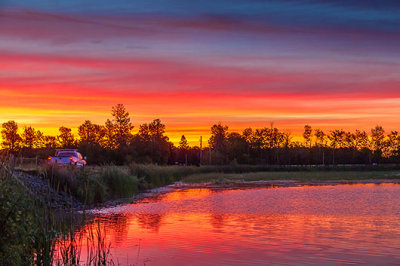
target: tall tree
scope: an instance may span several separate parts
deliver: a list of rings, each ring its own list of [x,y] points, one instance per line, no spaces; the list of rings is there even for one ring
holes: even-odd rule
[[[380,159],[381,159],[384,146],[385,134],[384,135],[385,132],[382,126],[377,125],[376,127],[371,129],[371,141],[374,157],[376,161],[380,161]]]
[[[329,135],[328,134],[328,138],[330,141],[330,145],[333,149],[342,148],[344,147],[345,141],[345,131],[336,129],[336,130],[331,131]]]
[[[245,162],[245,156],[247,153],[247,148],[248,146],[245,137],[244,138],[241,134],[234,132],[227,134],[227,148],[228,152],[229,160],[241,163]]]
[[[30,126],[25,126],[24,130],[21,137],[22,137],[22,142],[23,146],[28,148],[31,149],[35,146],[37,146],[38,138],[37,139],[37,134],[34,128]]]
[[[181,137],[180,143],[179,141],[179,146],[178,146],[180,154],[182,154],[183,152],[184,157],[185,165],[188,165],[188,152],[189,146],[186,138],[183,134]]]
[[[314,134],[316,138],[316,145],[321,147],[325,146],[326,142],[326,134],[322,131],[324,130],[318,129],[316,129]]]
[[[71,128],[66,128],[68,127],[61,126],[59,129],[60,134],[57,137],[58,140],[63,148],[71,148],[74,146],[75,142],[74,136],[72,133],[72,132]]]
[[[372,147],[375,151],[379,151],[382,150],[384,142],[385,136],[384,134],[385,132],[382,126],[377,125],[376,127],[371,129],[371,143],[373,147]]]
[[[304,128],[303,137],[305,141],[306,146],[307,146],[311,147],[312,143],[311,144],[312,132],[312,127],[309,125],[305,125]]]
[[[11,152],[13,152],[17,151],[20,146],[21,141],[22,139],[20,135],[18,133],[18,126],[16,122],[11,120],[2,124],[3,131],[2,129],[1,133],[3,141],[2,142],[2,146],[6,149]]]
[[[181,137],[181,140],[180,140],[178,148],[182,150],[186,150],[189,149],[188,141],[187,140],[185,136],[183,134]]]
[[[132,136],[132,131],[134,127],[131,122],[130,117],[128,112],[123,104],[118,104],[114,106],[113,105],[111,115],[112,113],[113,118],[112,122],[114,134],[115,143],[117,148],[120,148],[127,145],[129,142]]]
[[[344,141],[344,147],[350,148],[352,149],[356,149],[356,137],[354,133],[350,132],[345,132]]]
[[[148,125],[149,131],[152,137],[156,139],[164,139],[165,137],[164,135],[165,131],[165,125],[161,123],[161,120],[159,119],[155,119]]]
[[[86,120],[83,124],[78,127],[78,133],[81,142],[93,143],[102,144],[105,134],[106,134],[104,126],[99,125],[95,124],[88,120]]]
[[[141,148],[139,152],[142,157],[146,156],[151,159],[152,162],[157,163],[167,163],[170,157],[171,153],[171,144],[167,136],[165,136],[165,126],[160,119],[156,119],[149,123],[145,123],[140,125],[138,134],[134,138],[135,145]]]
[[[44,141],[44,146],[49,149],[54,149],[58,147],[58,144],[57,137],[53,136],[44,136],[43,143]]]
[[[225,153],[226,149],[226,140],[227,136],[228,126],[225,126],[220,123],[216,124],[214,124],[211,128],[211,135],[209,141],[210,148],[215,150],[221,153]]]
[[[104,130],[104,135],[105,140],[104,143],[104,147],[108,149],[115,149],[117,146],[115,138],[114,139],[115,133],[115,127],[112,121],[108,119],[107,119],[105,123]]]
[[[398,132],[396,131],[391,131],[390,134],[388,134],[383,146],[384,146],[382,155],[387,158],[392,157],[392,156],[397,157],[399,156],[400,146],[400,136]]]
[[[355,136],[355,146],[357,150],[365,149],[369,147],[369,140],[367,132],[365,131],[356,130],[354,134]]]
[[[330,145],[332,149],[332,163],[335,164],[335,150],[338,148],[342,148],[344,144],[345,132],[346,131],[340,130],[332,130],[328,136],[329,141],[330,139]]]
[[[37,130],[36,133],[36,143],[35,148],[41,148],[45,147],[45,135],[39,130]]]

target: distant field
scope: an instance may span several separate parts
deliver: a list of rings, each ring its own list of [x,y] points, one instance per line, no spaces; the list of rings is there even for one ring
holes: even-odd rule
[[[232,181],[251,181],[274,180],[290,180],[309,181],[332,180],[352,180],[375,179],[395,179],[400,178],[400,169],[395,171],[310,171],[298,171],[294,172],[276,171],[263,172],[241,173],[215,173],[193,174],[182,178],[182,182],[189,183],[198,183],[207,182],[220,183]]]

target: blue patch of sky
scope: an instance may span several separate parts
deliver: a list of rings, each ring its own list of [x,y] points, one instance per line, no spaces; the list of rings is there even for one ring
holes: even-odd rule
[[[205,1],[163,0],[89,0],[71,0],[67,1],[51,0],[2,0],[0,7],[29,8],[50,12],[96,14],[160,14],[176,16],[189,16],[218,15],[241,19],[249,19],[253,18],[264,19],[268,21],[286,25],[294,25],[301,24],[322,26],[327,25],[336,25],[379,28],[385,30],[398,30],[400,15],[400,1],[375,1],[365,0],[361,1],[347,0],[322,1],[304,0],[297,1],[285,0],[266,1],[254,0],[209,0]]]

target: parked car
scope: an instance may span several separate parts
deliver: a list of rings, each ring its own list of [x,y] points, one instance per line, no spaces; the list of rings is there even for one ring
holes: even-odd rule
[[[47,161],[50,163],[54,163],[68,165],[66,164],[72,165],[79,166],[77,167],[82,167],[86,165],[86,156],[84,159],[82,156],[76,149],[57,149],[54,157],[49,156]]]

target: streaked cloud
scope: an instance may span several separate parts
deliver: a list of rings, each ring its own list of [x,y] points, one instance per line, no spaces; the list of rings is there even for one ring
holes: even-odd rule
[[[400,4],[396,1],[246,1],[151,1],[62,1],[6,1],[0,3],[0,121],[12,119],[55,132],[57,126],[65,124],[74,128],[88,118],[100,123],[109,116],[110,106],[123,102],[133,114],[135,125],[160,117],[166,123],[173,139],[178,139],[180,133],[189,134],[191,140],[196,141],[200,134],[205,135],[210,124],[221,121],[230,125],[236,131],[248,126],[266,126],[271,121],[293,132],[299,132],[306,122],[322,128],[369,128],[378,123],[393,129],[399,126],[396,120],[399,114],[400,56]]]

